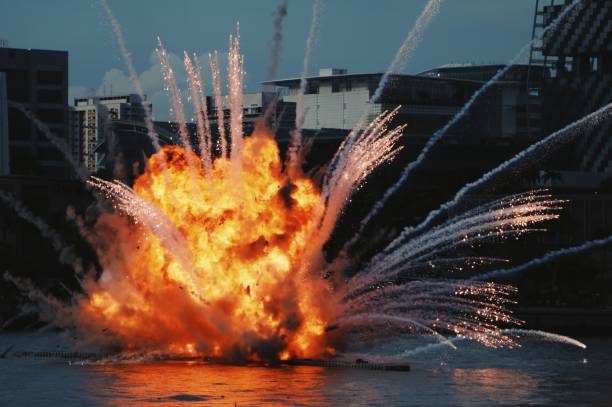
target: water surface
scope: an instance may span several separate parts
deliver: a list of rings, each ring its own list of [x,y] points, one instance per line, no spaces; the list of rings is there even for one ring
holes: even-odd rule
[[[21,405],[70,406],[82,405],[103,406],[178,406],[290,405],[303,406],[317,405],[480,406],[503,406],[526,405],[549,406],[609,406],[612,399],[612,338],[582,338],[589,347],[585,350],[564,345],[529,340],[523,342],[523,348],[511,350],[489,350],[475,344],[461,343],[457,351],[446,350],[417,355],[411,358],[411,373],[311,367],[281,367],[277,368],[221,366],[179,362],[90,365],[71,364],[64,360],[17,358],[0,359],[0,406]],[[0,334],[0,353],[10,345],[15,345],[14,350],[49,350],[64,349],[65,345],[53,334]],[[406,341],[406,347],[415,345]]]

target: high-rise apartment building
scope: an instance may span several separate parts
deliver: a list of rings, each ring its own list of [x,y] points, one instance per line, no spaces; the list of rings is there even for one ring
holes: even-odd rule
[[[129,95],[82,98],[75,99],[74,108],[74,126],[77,132],[79,159],[89,171],[95,173],[104,167],[104,155],[96,149],[106,140],[105,129],[109,128],[108,124],[112,121],[136,122],[143,123],[145,118],[145,108],[151,112],[152,108],[150,102],[144,101],[136,94]]]
[[[29,111],[50,129],[51,133],[62,139],[69,145],[71,144],[68,117],[67,101],[68,95],[68,53],[64,51],[34,50],[26,49],[0,48],[0,87],[3,91],[0,95],[1,102],[0,113],[0,157],[2,161],[0,173],[4,175],[30,175],[61,178],[70,177],[72,172],[62,154],[57,149],[36,126],[14,103]]]
[[[8,175],[10,170],[9,163],[9,149],[8,126],[8,112],[6,88],[6,75],[4,72],[0,72],[0,176]]]

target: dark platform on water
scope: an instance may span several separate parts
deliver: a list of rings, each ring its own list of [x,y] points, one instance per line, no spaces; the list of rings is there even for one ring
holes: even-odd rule
[[[406,372],[411,370],[409,364],[396,364],[374,363],[359,359],[354,362],[347,361],[331,360],[305,359],[294,359],[292,360],[284,361],[282,364],[294,366],[317,366],[331,368],[345,368],[360,369],[375,370],[398,371]]]
[[[291,366],[312,366],[330,368],[358,369],[390,371],[407,372],[411,370],[409,364],[393,364],[370,362],[362,359],[358,359],[353,362],[349,361],[317,359],[290,359],[292,360],[283,361],[278,364],[266,365],[261,366],[276,366],[280,365]],[[111,355],[87,352],[55,351],[18,351],[9,356],[23,358],[33,357],[34,358],[47,358],[62,359],[74,361],[93,360],[100,360],[113,357]],[[229,364],[226,362],[213,360],[209,358],[195,357],[170,357],[158,359],[161,361],[190,361],[203,362],[213,364]],[[2,358],[6,358],[11,349],[9,348],[2,354]]]

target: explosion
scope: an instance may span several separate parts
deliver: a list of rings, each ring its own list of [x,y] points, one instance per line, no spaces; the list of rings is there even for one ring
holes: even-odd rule
[[[240,171],[236,173],[231,160],[222,157],[215,160],[211,173],[206,173],[201,166],[195,170],[188,162],[200,162],[200,157],[187,149],[168,145],[149,159],[146,172],[135,181],[134,191],[139,197],[154,205],[174,226],[181,238],[182,250],[169,251],[151,229],[138,222],[131,222],[119,213],[104,213],[95,226],[96,236],[108,246],[99,255],[104,272],[98,282],[90,282],[87,291],[91,294],[80,309],[80,326],[92,331],[104,327],[120,340],[121,349],[157,348],[172,353],[200,353],[212,356],[244,359],[310,357],[328,352],[323,336],[325,326],[335,314],[334,301],[320,301],[332,295],[322,279],[315,278],[303,262],[308,252],[312,232],[320,220],[320,193],[310,179],[301,177],[290,180],[284,175],[277,145],[272,135],[262,130],[245,139]]]
[[[76,214],[70,215],[97,254],[100,268],[86,272],[75,266],[82,288],[67,305],[37,291],[30,284],[11,277],[40,307],[41,318],[71,331],[80,343],[118,352],[132,351],[194,357],[209,357],[224,361],[255,362],[327,357],[338,354],[356,334],[364,345],[369,340],[387,340],[402,333],[425,333],[447,343],[444,332],[494,347],[515,345],[514,337],[498,326],[521,324],[506,308],[516,290],[509,286],[479,280],[477,273],[466,277],[464,272],[506,260],[472,256],[457,257],[454,253],[484,241],[513,237],[538,229],[532,226],[556,218],[562,203],[543,191],[532,191],[485,204],[429,227],[430,217],[416,228],[406,228],[381,252],[364,265],[348,257],[346,248],[360,236],[355,236],[329,265],[323,251],[343,210],[374,169],[395,158],[400,149],[396,144],[405,127],[388,128],[398,109],[381,114],[365,126],[365,116],[340,145],[318,184],[301,171],[305,151],[297,125],[284,163],[273,134],[262,121],[253,134],[244,138],[242,126],[243,65],[238,36],[231,37],[228,57],[229,127],[226,132],[217,54],[209,56],[218,122],[218,136],[213,137],[200,75],[201,63],[185,54],[184,60],[198,131],[198,148],[194,150],[186,127],[180,93],[161,41],[157,50],[174,113],[178,120],[182,146],[160,146],[149,116],[146,120],[150,138],[157,151],[150,159],[132,188],[120,182],[90,177],[86,183],[97,193],[96,220],[90,227]],[[348,266],[361,268],[350,277],[345,272]],[[12,204],[25,219],[24,208]]]

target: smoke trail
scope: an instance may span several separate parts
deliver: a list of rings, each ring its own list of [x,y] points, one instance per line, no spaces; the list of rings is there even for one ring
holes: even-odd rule
[[[0,199],[4,201],[20,218],[31,224],[38,229],[42,236],[50,242],[53,248],[59,255],[60,262],[73,267],[78,276],[83,273],[82,261],[74,252],[73,247],[64,242],[60,235],[41,219],[35,215],[13,196],[3,191],[0,191]]]
[[[274,18],[273,22],[274,28],[274,33],[272,39],[272,44],[270,52],[270,62],[268,66],[267,79],[269,81],[275,79],[277,75],[279,62],[282,49],[283,33],[283,21],[287,14],[288,0],[281,0],[274,14]],[[278,95],[277,93],[266,109],[263,120],[264,123],[269,123],[271,116],[275,109],[278,101]],[[277,120],[276,126],[279,127],[278,118]]]
[[[161,71],[164,81],[166,90],[171,98],[172,106],[172,110],[179,126],[179,136],[184,147],[187,151],[186,158],[191,173],[192,185],[194,189],[199,190],[200,186],[197,182],[197,171],[201,167],[201,163],[196,162],[192,153],[193,151],[188,130],[186,124],[185,116],[182,103],[180,90],[177,85],[173,69],[170,63],[166,49],[164,47],[160,37],[157,37],[158,47],[155,51],[160,61]],[[166,182],[167,180],[167,175],[164,175]],[[164,169],[166,164],[164,163]]]
[[[125,41],[120,24],[112,12],[106,0],[100,0],[101,5],[105,11],[109,19],[116,42],[120,49],[124,62],[127,66],[130,77],[134,85],[136,92],[139,96],[141,105],[143,109],[145,117],[145,122],[147,129],[147,133],[156,151],[160,150],[159,138],[154,128],[154,119],[152,111],[149,110],[148,106],[145,102],[145,98],[144,91]]]
[[[417,158],[404,168],[399,178],[384,194],[360,223],[358,231],[355,234],[345,245],[345,251],[349,248],[357,241],[367,225],[383,208],[388,200],[406,181],[413,172],[427,157],[430,151],[434,146],[460,119],[464,117],[469,110],[484,92],[500,80],[519,60],[527,50],[529,50],[535,41],[542,38],[551,29],[557,26],[561,21],[574,7],[580,3],[580,0],[575,0],[572,4],[565,9],[559,16],[544,29],[538,38],[532,40],[524,46],[506,66],[500,70],[476,92],[472,95],[468,101],[463,107],[444,127],[440,129],[430,137],[421,151]],[[384,75],[376,92],[381,94],[384,87],[383,80],[386,84],[387,79]],[[370,100],[374,100],[377,95],[375,94]]]
[[[445,222],[428,230],[393,249],[376,256],[369,263],[367,272],[377,270],[385,270],[398,263],[409,264],[415,260],[414,256],[424,252],[430,255],[438,255],[452,247],[468,243],[474,239],[478,240],[493,237],[502,237],[508,233],[526,233],[529,225],[558,217],[557,211],[561,209],[564,201],[552,199],[550,195],[535,191],[530,193],[513,195],[498,201],[494,201],[477,207],[460,215],[451,218]]]
[[[160,61],[161,71],[164,81],[166,89],[171,99],[172,105],[172,110],[179,127],[179,135],[184,146],[187,150],[191,150],[191,143],[189,139],[189,134],[187,130],[185,117],[181,97],[180,90],[177,85],[175,75],[170,63],[166,49],[164,47],[160,37],[157,37],[158,44],[158,48],[156,48],[156,53]]]
[[[321,9],[321,0],[314,0],[312,11],[312,18],[308,36],[307,38],[306,45],[305,54],[303,62],[303,67],[300,79],[300,86],[297,97],[297,102],[296,107],[297,107],[295,124],[296,130],[300,130],[303,124],[305,114],[303,106],[303,97],[305,93],[307,83],[306,76],[307,75],[311,56],[317,39],[319,28],[319,21]]]
[[[515,328],[511,329],[506,329],[502,331],[505,333],[518,334],[526,336],[530,336],[550,341],[555,342],[571,345],[585,349],[588,347],[585,344],[579,341],[567,336],[536,330],[532,330],[518,329]]]
[[[543,256],[539,258],[531,260],[521,265],[504,269],[496,270],[474,277],[473,279],[481,280],[502,277],[523,271],[529,268],[537,266],[556,259],[562,257],[580,253],[599,247],[602,247],[612,243],[612,235],[605,238],[588,241],[580,245],[572,247],[555,250],[547,253]]]
[[[315,252],[319,253],[324,244],[329,238],[337,222],[338,217],[352,195],[372,171],[380,165],[393,159],[402,148],[396,147],[396,143],[403,131],[405,126],[400,126],[388,131],[388,126],[397,111],[381,113],[364,132],[362,136],[353,146],[350,154],[345,160],[341,162],[335,173],[337,175],[327,183],[315,211],[323,210],[320,224],[312,224],[319,228],[314,231],[312,247],[316,248]]]
[[[296,104],[296,111],[295,128],[290,135],[290,144],[287,152],[288,156],[287,168],[290,176],[294,174],[299,165],[298,160],[299,154],[298,152],[301,147],[302,141],[301,129],[305,120],[306,110],[303,105],[303,100],[307,84],[306,78],[311,57],[317,39],[319,28],[319,21],[321,9],[321,0],[314,0],[313,5],[311,23],[306,43],[305,55],[303,62],[303,67],[300,79],[300,86],[297,97]]]
[[[405,65],[420,41],[423,32],[431,20],[437,13],[441,0],[429,0],[421,13],[417,19],[415,24],[398,50],[392,62],[383,75],[376,90],[373,95],[369,100],[370,103],[380,96],[387,85],[389,76],[394,72],[398,71]],[[354,127],[342,143],[332,159],[330,167],[334,169],[334,173],[331,178],[335,178],[335,169],[339,166],[334,164],[337,161],[341,163],[344,159],[354,142],[358,139],[360,131],[364,128],[369,110],[369,106],[367,106]]]
[[[200,155],[206,170],[209,175],[212,167],[209,144],[210,136],[210,129],[206,112],[206,102],[203,94],[200,70],[199,66],[195,68],[186,50],[184,53],[184,63],[186,70],[188,81],[195,112],[199,139]]]
[[[487,173],[477,180],[467,184],[460,190],[456,194],[453,199],[443,204],[437,209],[429,213],[425,220],[415,227],[405,229],[384,251],[391,250],[409,236],[422,230],[430,225],[444,212],[452,209],[457,206],[463,197],[469,193],[485,184],[501,173],[526,159],[533,158],[544,153],[544,148],[549,147],[551,143],[566,142],[579,135],[581,131],[594,126],[607,118],[612,112],[612,103],[610,103],[555,132],[541,140],[533,144],[513,157]]]
[[[508,297],[517,291],[514,287],[488,282],[472,282],[461,280],[430,279],[432,280],[415,280],[399,286],[372,285],[369,290],[361,295],[343,299],[344,306],[343,314],[349,317],[372,313],[373,309],[377,315],[406,318],[416,321],[438,332],[445,331],[477,341],[486,345],[495,347],[514,344],[512,339],[501,335],[496,325],[502,323],[516,325],[520,323],[505,308],[505,304],[513,303]],[[442,295],[431,296],[432,289]]]
[[[230,124],[231,146],[231,160],[234,173],[237,181],[240,181],[239,174],[241,170],[242,162],[243,134],[243,82],[244,76],[243,63],[243,59],[240,53],[240,45],[239,26],[237,23],[236,36],[230,35],[229,43],[228,62],[228,100],[230,108]]]
[[[200,89],[201,94],[199,95],[201,100],[200,105],[201,110],[204,121],[204,127],[206,132],[206,136],[204,141],[207,147],[207,151],[208,159],[212,163],[212,132],[209,120],[208,113],[208,109],[207,98],[204,94],[204,83],[201,74],[203,69],[199,58],[195,52],[194,52],[193,56],[195,65],[196,73],[196,78],[200,85],[199,91]]]
[[[71,308],[64,303],[53,296],[44,293],[35,287],[33,283],[29,279],[25,279],[13,276],[8,271],[3,274],[4,280],[10,282],[25,294],[34,304],[38,305],[40,319],[44,321],[53,321],[58,326],[66,328],[71,327]],[[46,308],[40,307],[45,304]]]
[[[413,27],[398,50],[393,60],[382,77],[377,88],[370,99],[371,103],[379,99],[388,82],[390,74],[400,71],[405,66],[408,60],[416,49],[421,41],[423,32],[433,18],[438,13],[440,6],[442,0],[429,0],[421,14],[416,21]]]
[[[209,62],[213,87],[215,108],[216,108],[217,124],[219,136],[219,141],[221,157],[227,157],[227,144],[225,132],[223,100],[222,96],[219,70],[218,54],[215,50],[215,54],[209,54]]]
[[[274,31],[270,53],[270,60],[267,72],[267,80],[272,80],[276,78],[282,49],[283,33],[283,21],[287,14],[288,0],[281,0],[275,11],[273,23]]]
[[[396,322],[395,323],[410,325],[418,328],[432,335],[446,345],[454,349],[457,349],[447,338],[435,330],[417,321],[406,317],[376,313],[364,313],[340,318],[334,321],[334,326],[347,325],[357,325],[369,321],[376,321],[380,322],[385,321],[388,323]]]
[[[86,168],[80,165],[70,152],[70,148],[63,139],[52,133],[50,129],[31,112],[22,105],[18,103],[8,100],[8,106],[13,107],[21,111],[27,118],[31,120],[52,144],[61,152],[64,157],[70,164],[73,170],[81,180],[86,180],[89,174]]]
[[[585,344],[573,338],[566,336],[547,332],[538,330],[517,329],[513,328],[511,329],[504,329],[499,333],[506,334],[516,334],[558,343],[572,345],[584,349],[588,348]],[[434,343],[416,348],[412,350],[404,352],[393,357],[402,358],[411,357],[423,353],[441,348],[460,341],[466,340],[468,338],[460,337],[455,337],[443,342]]]

